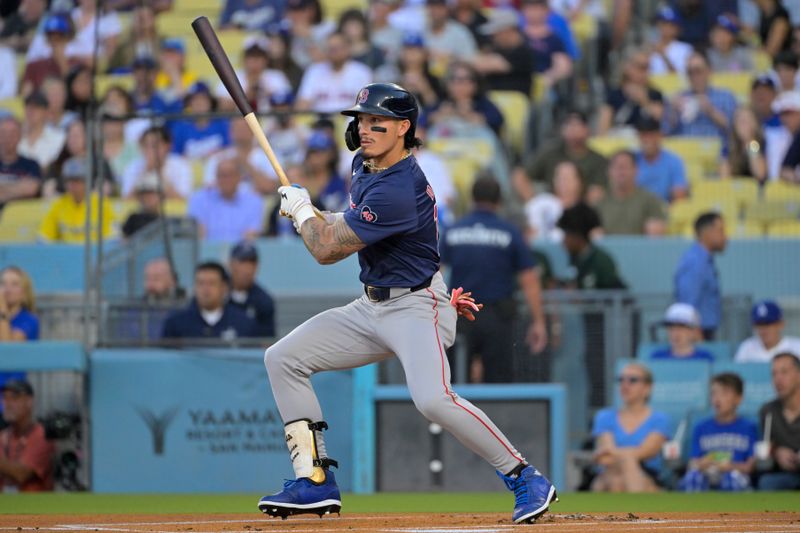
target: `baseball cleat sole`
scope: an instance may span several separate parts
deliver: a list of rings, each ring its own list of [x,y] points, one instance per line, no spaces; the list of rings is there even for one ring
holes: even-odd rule
[[[533,511],[516,519],[515,523],[519,524],[524,523],[532,523],[542,515],[548,511],[550,504],[558,501],[557,493],[555,487],[551,485],[548,495],[546,503],[540,507]]]
[[[274,517],[279,517],[285,520],[289,516],[304,514],[317,514],[321,517],[325,515],[335,513],[340,515],[341,507],[341,502],[337,500],[323,500],[325,501],[302,505],[296,504],[292,504],[272,502],[259,502],[258,507],[260,511],[269,516]]]

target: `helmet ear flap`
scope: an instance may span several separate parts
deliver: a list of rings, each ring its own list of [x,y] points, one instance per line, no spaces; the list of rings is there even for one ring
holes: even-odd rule
[[[354,151],[360,147],[360,136],[358,130],[358,119],[354,118],[348,125],[345,132],[345,142],[347,147],[350,151]]]

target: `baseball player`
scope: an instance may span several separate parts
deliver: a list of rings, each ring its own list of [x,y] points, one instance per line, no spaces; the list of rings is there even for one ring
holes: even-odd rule
[[[257,506],[265,514],[284,517],[294,514],[340,512],[341,495],[330,467],[339,465],[328,456],[321,430],[328,429],[309,379],[315,372],[353,368],[397,356],[404,368],[410,393],[417,409],[429,420],[440,425],[493,466],[516,498],[512,519],[517,523],[534,521],[556,498],[556,488],[522,456],[484,413],[450,389],[450,372],[445,351],[454,341],[457,314],[472,318],[479,308],[468,294],[456,289],[449,297],[439,269],[436,197],[410,151],[420,142],[414,135],[419,110],[414,96],[395,84],[376,83],[365,86],[358,93],[355,105],[341,113],[352,118],[344,137],[350,150],[359,149],[353,161],[350,207],[343,213],[325,213],[325,221],[316,215],[306,190],[296,186],[279,188],[282,213],[291,218],[311,254],[320,264],[331,264],[358,252],[365,295],[343,307],[330,309],[305,322],[266,351],[265,362],[275,400],[285,425],[285,433],[296,478],[285,483],[282,492],[263,497]]]

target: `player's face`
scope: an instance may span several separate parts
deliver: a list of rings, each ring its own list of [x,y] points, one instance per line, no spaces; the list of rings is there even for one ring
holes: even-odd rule
[[[409,120],[400,120],[378,115],[364,114],[359,114],[358,119],[359,129],[359,133],[363,156],[368,159],[381,157],[389,152],[396,147],[398,143],[402,143],[405,134],[410,126]],[[382,128],[387,131],[376,131],[372,128]]]
[[[742,399],[732,388],[714,382],[711,386],[711,404],[717,416],[729,416],[735,413]]]
[[[800,388],[800,370],[795,362],[787,357],[780,357],[772,361],[772,379],[775,390],[779,399],[784,400],[791,398],[796,391]]]

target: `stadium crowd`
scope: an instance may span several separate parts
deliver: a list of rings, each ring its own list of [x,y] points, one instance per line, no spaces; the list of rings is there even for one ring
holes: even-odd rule
[[[215,22],[247,95],[290,179],[308,189],[316,208],[339,212],[347,207],[352,154],[343,148],[340,110],[351,105],[359,89],[371,81],[398,82],[416,95],[422,111],[417,133],[425,143],[415,153],[438,198],[446,262],[459,273],[456,232],[490,221],[519,242],[560,242],[569,256],[576,278],[531,280],[537,261],[522,251],[506,266],[507,278],[488,299],[498,325],[471,332],[475,347],[507,321],[508,289],[521,283],[534,319],[527,337],[533,353],[543,350],[548,338],[538,288],[623,289],[626,283],[602,245],[603,235],[692,236],[696,239],[675,267],[674,301],[663,319],[670,343],[651,355],[657,360],[714,359],[701,343],[715,338],[723,310],[714,255],[724,250],[728,236],[800,236],[800,3],[775,0],[666,1],[600,0],[372,0],[365,4],[312,0],[226,0]],[[181,0],[21,0],[2,3],[0,18],[0,228],[15,226],[14,208],[46,203],[35,232],[40,242],[84,243],[88,213],[92,239],[127,239],[170,212],[195,219],[200,239],[234,244],[227,267],[210,261],[196,266],[192,301],[146,333],[152,338],[275,336],[273,299],[254,282],[259,256],[250,241],[261,236],[295,238],[293,224],[278,215],[274,172],[195,42]],[[689,464],[678,485],[685,490],[800,487],[800,340],[783,335],[783,311],[774,301],[763,301],[751,310],[755,334],[739,346],[735,361],[770,363],[778,399],[762,408],[759,428],[771,417],[772,463],[757,455],[758,430],[735,412],[746,385],[735,374],[717,374],[709,385],[715,415],[695,428]],[[659,456],[671,437],[665,417],[647,407],[654,377],[645,366],[632,364],[618,375],[623,406],[596,414],[595,490],[656,490],[663,481]],[[35,340],[39,334],[31,282],[23,271],[7,267],[2,274],[0,340]],[[145,268],[145,302],[177,299],[173,265],[159,258]],[[497,361],[471,373],[474,381],[507,381],[511,371]],[[14,375],[3,393],[4,404],[33,396],[31,387]],[[20,480],[23,470],[10,468],[0,452],[0,474]],[[0,438],[18,438],[22,429],[13,427]],[[743,436],[713,440],[712,434]],[[39,475],[32,464],[23,473]]]

